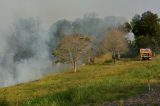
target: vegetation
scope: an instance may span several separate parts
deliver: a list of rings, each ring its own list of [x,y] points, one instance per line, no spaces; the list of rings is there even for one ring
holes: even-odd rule
[[[149,11],[148,11],[146,12],[145,12],[141,15],[135,15],[132,20],[131,24],[132,28],[132,31],[135,35],[136,42],[136,46],[138,49],[141,48],[153,48],[151,49],[155,50],[160,46],[159,41],[160,43],[160,23],[159,23],[160,21],[158,15],[153,13]]]
[[[53,53],[56,58],[57,56],[58,61],[57,59],[57,62],[66,62],[70,64],[72,64],[73,67],[75,72],[77,71],[77,62],[83,59],[81,58],[88,53],[89,49],[91,49],[90,42],[91,42],[90,38],[79,34],[73,34],[71,35],[65,36],[60,42],[57,48],[54,52],[55,53]]]
[[[115,64],[116,57],[116,55],[119,60],[120,58],[120,54],[126,52],[128,49],[128,43],[126,38],[125,37],[126,33],[124,33],[121,31],[115,30],[113,30],[109,32],[106,36],[103,42],[104,47],[103,45],[103,47],[108,51],[112,53],[112,58],[114,61]]]
[[[17,105],[24,106],[45,106],[43,105],[50,106],[50,105],[57,106],[66,106],[89,105],[100,105],[104,102],[108,101],[112,101],[119,100],[121,105],[123,104],[123,100],[129,97],[134,97],[138,95],[143,93],[155,91],[156,87],[160,82],[159,78],[160,72],[160,56],[158,56],[152,61],[137,61],[133,59],[128,59],[120,60],[120,55],[128,50],[128,48],[133,50],[141,48],[145,48],[149,47],[156,51],[160,44],[160,27],[158,15],[149,11],[142,14],[142,16],[137,15],[132,19],[131,25],[128,23],[124,23],[124,25],[115,26],[116,30],[112,30],[108,28],[107,31],[103,29],[103,31],[99,30],[99,33],[94,35],[101,35],[101,38],[96,37],[95,42],[91,42],[91,40],[89,37],[79,34],[81,31],[88,32],[92,35],[92,31],[96,31],[96,27],[97,23],[101,23],[99,19],[94,17],[91,22],[84,27],[92,27],[90,23],[95,22],[95,26],[89,31],[83,31],[87,28],[80,29],[83,25],[73,22],[74,26],[72,30],[72,24],[66,20],[57,22],[56,24],[58,30],[54,33],[55,37],[55,48],[51,46],[51,50],[55,49],[53,54],[56,58],[58,62],[70,64],[73,66],[75,73],[70,70],[66,70],[66,72],[58,74],[49,75],[46,77],[36,81],[24,84],[20,84],[15,86],[3,88],[0,89],[0,105],[5,106],[9,105],[13,106]],[[135,35],[135,41],[129,44],[124,36],[131,30]],[[24,50],[20,50],[24,54],[15,53],[17,54],[15,58],[19,60],[17,56],[28,58],[33,54],[27,51],[27,55]],[[85,60],[91,59],[92,56],[95,64],[89,65],[83,64]],[[103,51],[103,49],[106,49],[108,54],[102,54],[97,57],[93,57],[100,51]],[[112,60],[116,61],[116,55],[118,59],[117,64],[113,64]],[[14,45],[16,40],[13,35],[12,41]],[[18,26],[15,35],[19,34],[19,28]],[[34,32],[39,29],[32,30],[29,29],[30,32]],[[36,28],[36,22],[35,25],[29,24]],[[105,36],[104,32],[108,32],[106,36]],[[80,68],[77,71],[77,66]],[[27,22],[22,21],[23,24]],[[72,32],[71,35],[67,33]],[[87,18],[88,21],[91,18]],[[79,32],[76,35],[75,32]],[[33,33],[35,35],[39,33]],[[101,27],[98,29],[102,29]],[[25,45],[29,43],[27,42]],[[17,50],[22,48],[18,48]]]
[[[135,96],[148,91],[148,80],[150,85],[150,90],[153,91],[154,89],[154,85],[159,83],[160,73],[159,67],[160,61],[160,56],[153,61],[132,61],[128,60],[124,61],[119,61],[114,66],[113,64],[109,65],[88,65],[80,68],[77,73],[73,73],[69,71],[60,74],[54,75],[50,75],[38,81],[32,82],[25,84],[20,84],[16,86],[3,88],[0,89],[0,98],[5,98],[5,102],[0,102],[1,103],[5,103],[12,106],[18,105],[23,106],[31,106],[31,105],[35,106],[39,105],[44,106],[44,105],[48,106],[52,105],[53,106],[64,106],[87,105],[99,105],[105,101],[122,100],[126,98]]]

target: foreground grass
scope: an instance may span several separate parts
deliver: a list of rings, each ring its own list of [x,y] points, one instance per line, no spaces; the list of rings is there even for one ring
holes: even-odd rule
[[[106,65],[90,65],[81,67],[77,73],[69,72],[54,75],[50,75],[38,81],[32,82],[11,87],[3,88],[0,89],[0,105],[9,105],[13,106],[18,105],[23,106],[21,105],[28,106],[32,105],[39,106],[66,106],[89,105],[98,105],[106,101],[110,101],[124,99],[129,97],[138,95],[145,92],[148,92],[148,80],[150,81],[152,90],[154,90],[154,84],[159,84],[160,72],[160,60],[159,62],[160,57],[157,57],[157,59],[150,61],[120,61],[116,64]]]

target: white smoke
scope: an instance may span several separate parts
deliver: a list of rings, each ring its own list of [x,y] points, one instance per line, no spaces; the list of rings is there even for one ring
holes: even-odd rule
[[[101,52],[98,48],[100,48],[97,46],[101,45],[101,42],[106,34],[106,32],[111,30],[112,28],[116,28],[122,25],[127,22],[127,19],[123,17],[108,16],[104,18],[100,18],[96,13],[88,13],[90,14],[85,14],[84,17],[80,18],[75,19],[77,20],[72,21],[64,20],[60,20],[53,24],[52,25],[49,30],[51,36],[50,40],[52,40],[49,42],[52,42],[54,38],[55,43],[49,43],[51,50],[56,47],[56,45],[64,36],[69,35],[74,33],[78,33],[91,36],[94,38],[93,45],[93,47],[96,53]]]
[[[17,21],[13,25],[12,29],[8,29],[7,33],[1,33],[0,36],[0,82],[1,86],[7,86],[30,81],[35,80],[41,77],[45,74],[50,72],[53,70],[51,58],[50,60],[49,55],[47,42],[49,39],[49,35],[40,28],[39,22],[33,19],[21,19]]]
[[[96,37],[98,39],[102,39],[107,29],[111,27],[114,27],[127,21],[122,17],[107,17],[104,19],[102,19],[98,17],[93,14],[90,15],[86,15],[81,19],[77,19],[74,21],[61,20],[53,24],[50,28],[48,34],[48,31],[44,31],[41,25],[39,20],[36,20],[32,18],[26,19],[22,19],[16,20],[10,28],[4,31],[0,31],[0,86],[8,86],[26,82],[36,80],[49,73],[65,69],[65,68],[69,68],[68,65],[60,65],[56,66],[56,65],[53,66],[52,62],[54,59],[52,55],[51,55],[53,51],[57,46],[57,45],[61,39],[62,38],[66,35],[73,33],[79,33],[83,34],[92,35]]]

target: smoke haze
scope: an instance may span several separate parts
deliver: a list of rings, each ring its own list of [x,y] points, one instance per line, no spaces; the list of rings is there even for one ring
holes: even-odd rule
[[[102,37],[108,28],[117,26],[126,22],[126,19],[122,17],[115,17],[113,16],[107,17],[103,19],[99,18],[96,14],[88,14],[81,18],[77,18],[76,20],[72,21],[64,20],[60,20],[54,23],[53,24],[49,29],[49,31],[44,30],[39,20],[32,18],[15,20],[15,22],[10,26],[8,30],[1,31],[0,38],[1,36],[0,43],[0,47],[1,45],[0,52],[0,85],[3,86],[16,85],[14,84],[22,83],[35,80],[40,78],[48,73],[58,71],[67,67],[66,65],[52,66],[52,61],[54,61],[54,57],[52,55],[53,50],[56,48],[59,42],[64,36],[69,34],[76,33],[85,34],[94,36],[99,39],[102,38]]]
[[[118,27],[118,26],[122,25],[127,22],[127,19],[123,17],[108,16],[103,19],[103,18],[98,17],[98,15],[94,13],[88,13],[90,14],[85,14],[82,18],[78,18],[73,21],[64,20],[60,20],[56,22],[52,25],[51,26],[49,30],[50,38],[51,42],[54,40],[55,41],[54,45],[53,43],[49,43],[51,48],[55,48],[58,43],[64,36],[69,35],[73,33],[78,33],[91,36],[95,39],[94,43],[96,46],[101,42],[107,31],[111,29],[112,28]]]
[[[23,18],[34,17],[34,18],[38,17],[43,21],[43,25],[48,28],[52,23],[53,22],[55,22],[60,19],[74,20],[76,17],[80,17],[84,15],[86,13],[90,13],[94,12],[99,13],[100,17],[111,16],[121,16],[126,17],[128,21],[129,20],[136,14],[140,14],[148,10],[150,10],[156,13],[160,14],[159,6],[160,2],[159,0],[109,0],[66,0],[68,1],[60,0],[0,0],[0,18],[1,16],[0,23],[0,29],[3,27],[8,27],[8,25],[16,19],[19,18]]]
[[[49,58],[48,48],[46,44],[48,37],[46,33],[40,28],[39,22],[33,19],[20,19],[15,22],[12,27],[13,28],[6,32],[8,32],[9,33],[4,33],[0,35],[1,39],[0,46],[1,44],[0,55],[0,77],[1,85],[4,86],[13,85],[19,83],[25,82],[37,79],[39,78],[46,73],[47,73],[52,70],[51,63],[51,62]]]
[[[123,23],[131,19],[132,16],[137,13],[141,13],[147,10],[151,10],[159,14],[159,5],[160,1],[158,0],[151,1],[151,0],[118,0],[102,0],[100,3],[99,0],[71,0],[67,1],[61,0],[0,0],[0,48],[0,86],[7,86],[30,81],[35,80],[50,72],[56,71],[61,69],[61,66],[57,67],[52,67],[52,62],[54,58],[52,57],[51,53],[56,47],[60,39],[64,36],[73,33],[78,33],[90,35],[94,36],[98,39],[102,38],[102,37],[107,29]],[[100,15],[99,17],[95,14],[88,14],[82,17],[85,13],[91,13],[95,12]],[[124,16],[128,19],[123,18],[117,16]],[[106,16],[106,15],[111,17],[101,18]],[[67,19],[65,20],[58,20],[60,19]],[[79,16],[80,18],[75,19]],[[142,4],[145,2],[145,5]]]

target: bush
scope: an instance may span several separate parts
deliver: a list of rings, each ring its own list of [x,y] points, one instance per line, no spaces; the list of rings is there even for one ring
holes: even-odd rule
[[[105,60],[103,64],[105,65],[109,65],[113,63],[113,61],[111,60]]]

